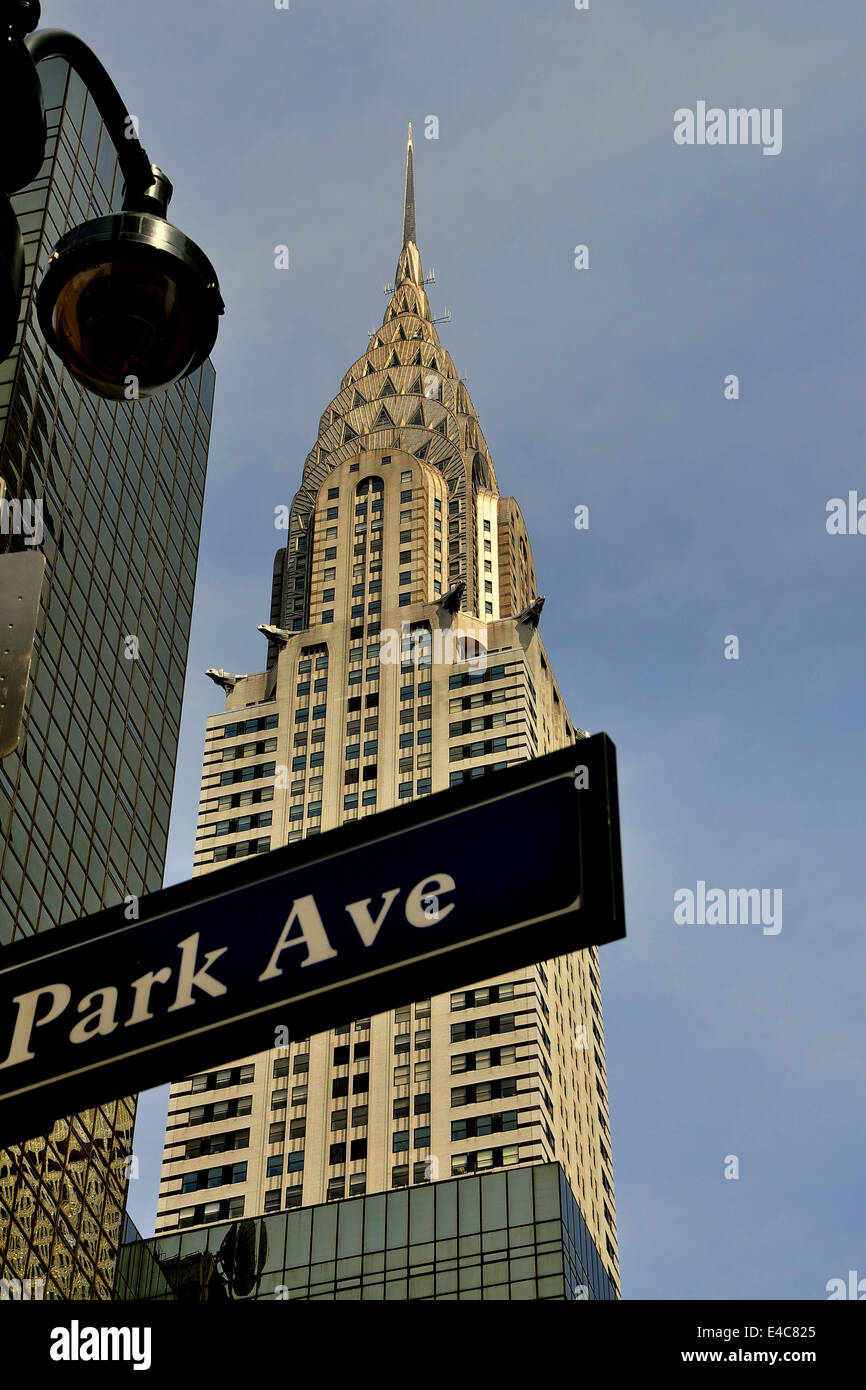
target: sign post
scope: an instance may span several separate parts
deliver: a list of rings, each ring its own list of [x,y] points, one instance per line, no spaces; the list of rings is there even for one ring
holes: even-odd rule
[[[625,936],[614,746],[605,733],[564,749],[141,898],[138,920],[127,921],[123,905],[4,948],[0,954],[0,1147],[46,1132],[57,1117],[276,1045],[277,1028],[297,1037],[567,952]]]

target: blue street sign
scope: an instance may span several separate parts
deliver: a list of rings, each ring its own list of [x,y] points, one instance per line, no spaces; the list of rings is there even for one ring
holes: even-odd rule
[[[137,920],[126,920],[136,905],[107,909],[83,921],[7,946],[0,953],[0,1147],[45,1132],[60,1116],[273,1046],[277,1027],[295,1038],[572,950],[625,936],[614,746],[602,733],[571,747],[141,898]]]

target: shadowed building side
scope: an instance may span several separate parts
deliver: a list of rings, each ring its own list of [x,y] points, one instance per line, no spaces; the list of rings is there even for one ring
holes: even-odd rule
[[[122,175],[94,101],[64,59],[40,63],[49,126],[46,156],[37,179],[11,199],[25,240],[26,281],[15,349],[0,367],[0,477],[23,510],[41,506],[45,576],[19,749],[0,762],[0,944],[70,923],[90,914],[155,890],[162,884],[191,616],[214,385],[210,362],[158,398],[114,403],[86,393],[47,348],[33,312],[35,275],[66,228],[120,206]],[[137,1173],[132,1152],[134,1097],[59,1120],[50,1133],[0,1153],[0,1278],[41,1282],[45,1299],[111,1298],[128,1180]],[[0,550],[28,546],[24,534],[0,533]]]

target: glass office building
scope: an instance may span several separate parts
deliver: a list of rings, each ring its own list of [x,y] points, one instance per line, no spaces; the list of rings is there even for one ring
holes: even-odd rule
[[[143,1240],[129,1223],[121,1252],[116,1298],[122,1300],[200,1301],[261,1299],[344,1300],[614,1300],[617,1296],[560,1164],[548,1164],[455,1179]]]
[[[48,151],[38,179],[12,199],[26,242],[27,281],[15,351],[0,367],[0,474],[22,517],[31,517],[31,536],[15,533],[16,510],[5,512],[0,550],[22,549],[35,537],[34,520],[40,515],[46,572],[19,749],[0,763],[0,944],[60,925],[158,888],[162,882],[193,598],[214,384],[211,363],[154,400],[113,403],[85,393],[48,351],[36,322],[32,291],[52,245],[72,226],[120,207],[123,177],[94,101],[63,59],[40,64],[48,117]],[[134,1100],[126,1099],[57,1123],[51,1134],[0,1152],[0,1277],[43,1280],[45,1298],[110,1298],[132,1157]]]

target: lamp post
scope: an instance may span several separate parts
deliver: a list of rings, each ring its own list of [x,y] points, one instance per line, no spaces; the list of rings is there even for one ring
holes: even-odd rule
[[[61,30],[35,31],[41,19],[40,0],[0,0],[0,362],[10,355],[15,342],[25,277],[24,244],[10,197],[37,178],[45,156],[47,137],[44,97],[37,67],[45,60],[61,56],[79,76],[93,98],[115,150],[124,180],[123,210],[90,220],[66,232],[52,251],[34,300],[37,319],[48,346],[86,390],[116,402],[155,396],[198,368],[211,353],[224,307],[215,270],[200,248],[165,218],[173,185],[147,156],[116,87],[98,58],[79,37]],[[32,550],[0,556],[0,759],[18,746],[45,563],[43,555]]]
[[[89,221],[68,231],[53,249],[35,299],[39,324],[50,348],[85,388],[110,400],[155,396],[200,366],[213,348],[224,307],[214,269],[200,248],[165,218],[173,187],[165,174],[150,161],[133,128],[125,105],[101,62],[81,38],[61,30],[33,31],[40,20],[40,0],[0,0],[0,130],[15,132],[14,148],[4,148],[0,158],[0,355],[6,357],[14,344],[24,279],[23,242],[8,196],[36,178],[46,150],[46,124],[38,64],[59,55],[77,72],[94,99],[114,148],[125,181],[122,211]]]

